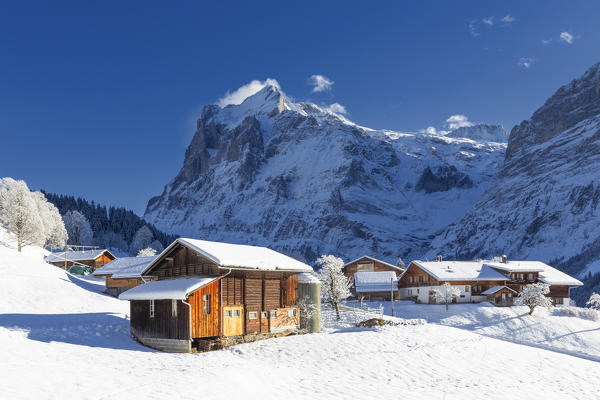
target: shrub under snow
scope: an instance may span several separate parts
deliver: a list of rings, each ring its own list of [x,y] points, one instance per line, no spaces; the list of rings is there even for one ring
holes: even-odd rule
[[[524,305],[528,306],[530,310],[529,315],[532,315],[534,309],[539,306],[551,309],[553,306],[552,300],[548,297],[546,295],[550,292],[548,284],[538,283],[532,283],[534,284],[529,284],[523,287],[523,289],[515,300],[515,305]]]
[[[595,310],[600,310],[600,294],[593,292],[586,304],[589,308],[591,308]]]

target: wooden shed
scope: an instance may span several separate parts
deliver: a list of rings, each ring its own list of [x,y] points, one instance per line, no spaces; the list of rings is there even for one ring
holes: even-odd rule
[[[354,297],[359,297],[363,296],[370,297],[389,298],[390,294],[389,290],[384,291],[379,291],[379,295],[372,290],[366,290],[361,294],[357,293],[357,283],[355,279],[355,273],[380,272],[393,272],[397,278],[405,271],[405,269],[378,259],[365,255],[345,264],[342,269],[346,277],[347,277],[352,281],[353,285],[351,291]]]
[[[513,306],[514,299],[517,295],[516,291],[506,286],[500,285],[498,286],[494,286],[482,292],[482,295],[485,295],[488,302],[497,306]]]
[[[116,297],[121,293],[127,290],[157,278],[150,276],[143,276],[141,273],[150,263],[156,259],[156,256],[149,256],[147,257],[122,257],[114,260],[102,267],[94,271],[91,275],[105,279],[106,293],[110,294]]]
[[[267,337],[278,333],[297,330],[300,323],[299,310],[297,306],[298,274],[302,272],[313,272],[310,266],[268,248],[179,238],[163,251],[141,274],[153,276],[158,279],[120,294],[119,298],[131,301],[131,332],[143,344],[160,350],[188,352],[195,348],[202,350],[215,346],[219,347],[248,340],[248,336]]]
[[[100,268],[117,258],[107,249],[75,250],[68,249],[67,251],[55,252],[48,255],[45,259],[46,262],[64,269],[66,260],[67,268],[69,268],[74,265],[85,265],[91,267],[92,271]]]

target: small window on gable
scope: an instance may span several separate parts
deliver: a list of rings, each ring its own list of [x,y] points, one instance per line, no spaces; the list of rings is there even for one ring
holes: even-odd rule
[[[225,312],[225,316],[227,317],[231,317],[232,315],[232,311],[230,310],[226,310]]]
[[[154,318],[155,312],[155,305],[154,300],[150,300],[149,315],[150,318]]]
[[[268,313],[267,311],[263,311],[261,314],[261,318],[266,318],[268,317]]]
[[[257,319],[258,317],[258,313],[256,312],[249,312],[248,315],[248,319],[253,320],[253,319]]]
[[[357,269],[358,272],[372,272],[374,268],[373,265],[373,263],[360,263],[362,264],[358,264]]]
[[[239,317],[240,315],[240,310],[234,310],[234,317]]]
[[[172,312],[172,317],[177,317],[177,300],[173,299],[171,304]]]
[[[276,318],[277,316],[277,311],[273,310],[271,311],[270,312],[270,318]]]
[[[418,279],[419,283],[422,283],[423,281],[423,276],[421,275],[419,275]]]
[[[296,316],[296,309],[288,309],[288,317],[292,317]]]
[[[470,287],[471,286],[467,285],[465,287],[465,292],[468,292],[466,293],[470,292]]]
[[[203,306],[204,312],[206,315],[210,314],[211,311],[210,306],[210,294],[205,294],[202,296],[203,300]]]

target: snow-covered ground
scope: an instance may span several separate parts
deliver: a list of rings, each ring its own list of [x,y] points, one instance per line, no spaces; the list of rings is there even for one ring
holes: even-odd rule
[[[339,399],[368,397],[433,399],[474,398],[547,398],[590,399],[600,397],[600,363],[582,358],[496,339],[453,327],[433,324],[366,329],[348,328],[328,329],[326,333],[294,336],[241,345],[224,350],[201,354],[169,354],[153,351],[136,343],[128,335],[128,304],[100,293],[100,285],[76,278],[42,261],[42,250],[27,247],[21,255],[0,242],[0,397],[14,399],[96,399],[233,398],[290,399],[300,398]]]
[[[550,310],[543,308],[536,308],[532,316],[528,315],[529,308],[524,306],[502,307],[495,307],[489,303],[473,304],[451,304],[448,313],[443,305],[415,304],[409,301],[396,301],[394,307],[394,315],[404,318],[422,318],[432,323],[464,329],[479,334],[504,340],[542,348],[586,358],[600,362],[600,321],[566,315],[557,308]],[[391,315],[391,307],[390,302],[374,302],[366,304],[373,308],[383,305],[385,315]],[[360,306],[355,302],[348,302],[348,306]]]

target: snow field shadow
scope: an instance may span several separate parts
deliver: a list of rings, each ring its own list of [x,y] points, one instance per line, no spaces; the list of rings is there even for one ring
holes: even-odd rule
[[[59,342],[91,347],[151,352],[152,350],[139,344],[130,336],[129,327],[129,320],[118,314],[100,312],[98,313],[63,314],[0,314],[0,328],[4,328],[9,330],[26,332],[29,339],[47,343],[52,342]]]

